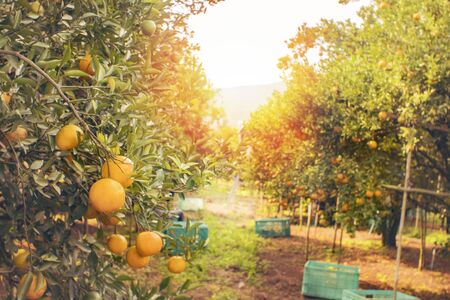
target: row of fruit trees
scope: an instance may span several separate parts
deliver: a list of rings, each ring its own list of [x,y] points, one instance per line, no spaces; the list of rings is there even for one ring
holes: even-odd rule
[[[174,196],[198,188],[221,168],[220,157],[214,153],[223,146],[223,138],[211,139],[212,127],[222,116],[222,112],[212,105],[213,92],[194,54],[196,47],[190,43],[186,20],[190,15],[204,12],[208,6],[220,1],[98,0],[13,1],[8,0],[0,2],[0,205],[0,297],[37,299],[44,295],[57,299],[92,299],[130,297],[137,299],[181,297],[187,285],[169,293],[167,278],[157,288],[140,284],[130,271],[126,273],[122,266],[140,268],[149,264],[150,257],[162,252],[160,256],[166,257],[169,271],[176,273],[182,272],[198,251],[186,244],[184,256],[169,257],[170,249],[177,242],[162,233],[170,224],[170,211]],[[95,217],[101,225],[92,233]]]
[[[338,224],[352,234],[358,229],[374,228],[382,237],[383,246],[396,247],[396,237],[401,219],[402,197],[405,188],[408,192],[406,209],[417,207],[443,215],[448,228],[449,194],[444,192],[450,180],[449,160],[450,156],[449,127],[450,94],[449,55],[450,3],[445,0],[416,1],[412,0],[392,1],[375,1],[358,12],[360,22],[322,20],[317,26],[301,25],[297,34],[287,42],[291,54],[280,59],[279,68],[283,70],[286,87],[284,92],[274,94],[268,103],[255,112],[242,130],[243,150],[248,154],[240,165],[246,177],[255,183],[270,202],[278,203],[281,209],[295,210],[300,208],[302,214],[310,203],[314,204],[321,225]],[[405,183],[406,163],[409,152],[411,160],[409,180]],[[319,63],[310,63],[311,54],[321,57]]]

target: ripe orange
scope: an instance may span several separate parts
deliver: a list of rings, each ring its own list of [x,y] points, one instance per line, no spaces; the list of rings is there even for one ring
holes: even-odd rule
[[[81,59],[80,60],[79,65],[79,69],[84,72],[90,75],[95,75],[95,72],[92,66],[91,60],[93,59],[89,53],[86,53],[85,57]]]
[[[173,256],[169,258],[167,266],[169,271],[169,272],[177,274],[182,273],[186,268],[186,262],[184,258],[180,256]]]
[[[369,148],[373,150],[377,149],[378,145],[376,141],[372,140],[367,143],[367,144]]]
[[[413,20],[417,22],[421,20],[421,16],[420,13],[415,13],[413,16]]]
[[[351,138],[352,142],[357,143],[361,142],[361,138],[357,137],[353,137]]]
[[[380,5],[381,10],[382,9],[386,9],[390,7],[390,4],[386,2],[381,2]]]
[[[388,114],[384,111],[380,111],[378,115],[379,120],[382,121],[383,121],[387,120],[388,116]]]
[[[103,299],[100,293],[96,291],[91,291],[83,297],[83,300],[101,300]]]
[[[8,140],[12,142],[21,141],[27,138],[28,134],[28,133],[27,129],[19,125],[20,126],[17,126],[15,130],[7,133],[6,136],[8,139]]]
[[[342,212],[346,213],[347,212],[349,211],[349,205],[346,203],[344,203],[341,208]]]
[[[367,198],[372,198],[374,196],[374,192],[372,191],[366,191],[366,193],[365,194]]]
[[[312,194],[311,192],[310,198],[313,200],[318,200],[319,199],[319,195],[315,192],[313,192]]]
[[[142,268],[146,266],[150,261],[150,257],[146,256],[140,256],[135,246],[133,246],[128,249],[126,257],[127,262],[130,267],[135,268]]]
[[[86,212],[85,215],[84,215],[86,219],[93,219],[97,217],[97,211],[90,205],[89,204]]]
[[[60,150],[67,151],[69,151],[78,146],[81,141],[83,140],[83,135],[84,137],[83,131],[77,126],[72,124],[68,124],[61,128],[58,132],[56,136],[56,144]]]
[[[32,274],[32,281],[30,286],[26,294],[26,298],[31,300],[35,300],[41,298],[45,292],[47,288],[47,282],[44,276],[40,273],[36,274],[38,275]],[[25,274],[21,279],[19,285],[19,286],[23,286],[25,283],[28,274]]]
[[[44,9],[40,2],[39,1],[35,1],[30,4],[31,11],[36,14],[42,14],[44,13]]]
[[[382,69],[386,68],[388,64],[386,60],[383,59],[378,62],[378,66],[381,70]]]
[[[378,198],[382,196],[382,192],[380,190],[376,190],[374,193],[374,196]]]
[[[133,179],[131,177],[133,173],[134,166],[132,161],[126,157],[122,156],[116,156],[113,158],[109,159],[103,164],[102,169],[102,178],[110,178],[115,180],[121,184],[124,188],[128,187],[133,183]]]
[[[356,198],[356,204],[360,206],[364,205],[365,202],[364,199],[360,198]]]
[[[342,181],[342,184],[348,184],[350,179],[349,179],[348,175],[347,177],[346,175]]]
[[[13,262],[16,267],[20,269],[23,269],[27,267],[28,262],[29,252],[26,250],[22,248],[17,250],[17,252],[13,254]]]
[[[151,256],[156,254],[160,252],[163,246],[163,242],[161,236],[154,232],[146,231],[138,234],[136,238],[136,248],[138,252],[141,256]]]
[[[145,35],[151,36],[155,33],[156,29],[156,24],[154,21],[150,20],[144,20],[141,25],[142,31]]]
[[[106,214],[100,214],[99,217],[100,221],[105,225],[110,226],[118,225],[121,221],[120,219],[114,216],[113,216]]]
[[[10,93],[4,92],[0,93],[0,95],[1,99],[5,105],[9,105],[10,102],[12,97]]]
[[[99,180],[92,185],[89,192],[89,197],[90,203],[94,209],[98,212],[103,213],[110,213],[115,211],[124,207],[125,201],[125,191],[121,184],[116,181],[108,178],[104,178]]]
[[[113,234],[108,238],[107,243],[108,249],[113,253],[120,255],[126,250],[128,246],[128,242],[126,238],[122,235],[118,234]]]
[[[328,226],[328,223],[326,219],[322,218],[319,220],[319,224],[325,227]]]

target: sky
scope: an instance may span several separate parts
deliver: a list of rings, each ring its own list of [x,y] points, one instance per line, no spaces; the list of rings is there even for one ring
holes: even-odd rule
[[[207,76],[215,88],[268,84],[280,81],[280,72],[276,66],[279,58],[289,53],[285,42],[296,34],[298,26],[304,23],[314,25],[323,18],[339,20],[350,19],[357,21],[358,19],[356,12],[361,5],[367,4],[369,0],[356,1],[346,5],[339,4],[337,0],[226,0],[208,9],[206,14],[192,16],[189,21],[190,28],[195,32],[194,41],[200,45],[201,49],[198,55],[203,64]]]

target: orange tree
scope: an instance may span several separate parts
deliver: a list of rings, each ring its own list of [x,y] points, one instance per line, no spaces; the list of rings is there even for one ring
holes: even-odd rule
[[[0,115],[0,182],[0,218],[1,222],[0,257],[2,296],[36,299],[46,293],[53,298],[68,299],[100,296],[116,298],[122,295],[134,295],[145,300],[151,296],[172,297],[167,290],[167,279],[157,288],[139,287],[129,275],[121,274],[120,267],[126,260],[131,267],[143,267],[154,252],[145,252],[136,239],[136,248],[130,247],[125,259],[122,255],[127,245],[132,243],[139,232],[160,232],[169,225],[170,201],[175,194],[193,190],[211,175],[209,158],[195,156],[179,145],[186,145],[171,119],[174,115],[167,108],[172,102],[166,90],[178,90],[174,79],[182,75],[178,66],[182,60],[191,60],[193,47],[189,43],[185,19],[191,14],[203,12],[208,5],[219,1],[129,1],[63,0],[59,1],[3,1],[0,5],[0,88],[1,92]],[[128,239],[121,235],[110,236],[106,246],[107,225],[126,224]],[[93,235],[81,225],[96,214],[104,226]],[[207,86],[198,85],[190,96],[195,97],[207,90]],[[170,262],[171,269],[178,271],[182,269],[179,258]],[[188,252],[182,260],[190,260],[193,254]],[[160,235],[151,244],[159,243]],[[153,235],[143,235],[144,241]]]
[[[435,190],[438,179],[448,183],[448,90],[448,53],[445,48],[449,40],[448,35],[443,34],[449,27],[448,12],[450,8],[447,1],[377,1],[359,11],[362,23],[324,21],[315,27],[301,26],[296,36],[288,42],[293,54],[280,60],[280,65],[288,74],[288,91],[298,88],[304,93],[284,93],[283,101],[290,104],[300,130],[313,127],[311,139],[307,142],[313,144],[313,154],[309,148],[299,147],[297,152],[298,160],[307,162],[300,166],[294,166],[298,172],[299,184],[307,185],[310,197],[317,198],[318,191],[323,192],[330,208],[334,207],[338,197],[340,203],[339,214],[335,216],[351,231],[372,219],[378,222],[377,229],[382,233],[384,245],[395,246],[395,239],[400,217],[400,194],[381,189],[386,184],[401,185],[404,176],[405,150],[415,149],[413,168],[421,171],[413,174],[412,184]],[[307,88],[301,84],[305,77],[304,68],[309,66],[307,56],[312,48],[322,56],[322,60],[313,68],[317,78]],[[448,204],[435,198],[420,201],[412,194],[412,198],[420,206],[436,210],[448,208]],[[278,118],[287,124],[293,115],[279,110]],[[315,107],[314,114],[308,107]]]

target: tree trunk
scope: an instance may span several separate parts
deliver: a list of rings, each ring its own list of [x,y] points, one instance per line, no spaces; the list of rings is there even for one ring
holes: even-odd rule
[[[400,210],[396,208],[393,212],[391,217],[389,218],[384,219],[382,222],[381,228],[382,232],[382,245],[385,247],[390,247],[395,248],[396,246],[396,236],[399,228],[400,220]]]

